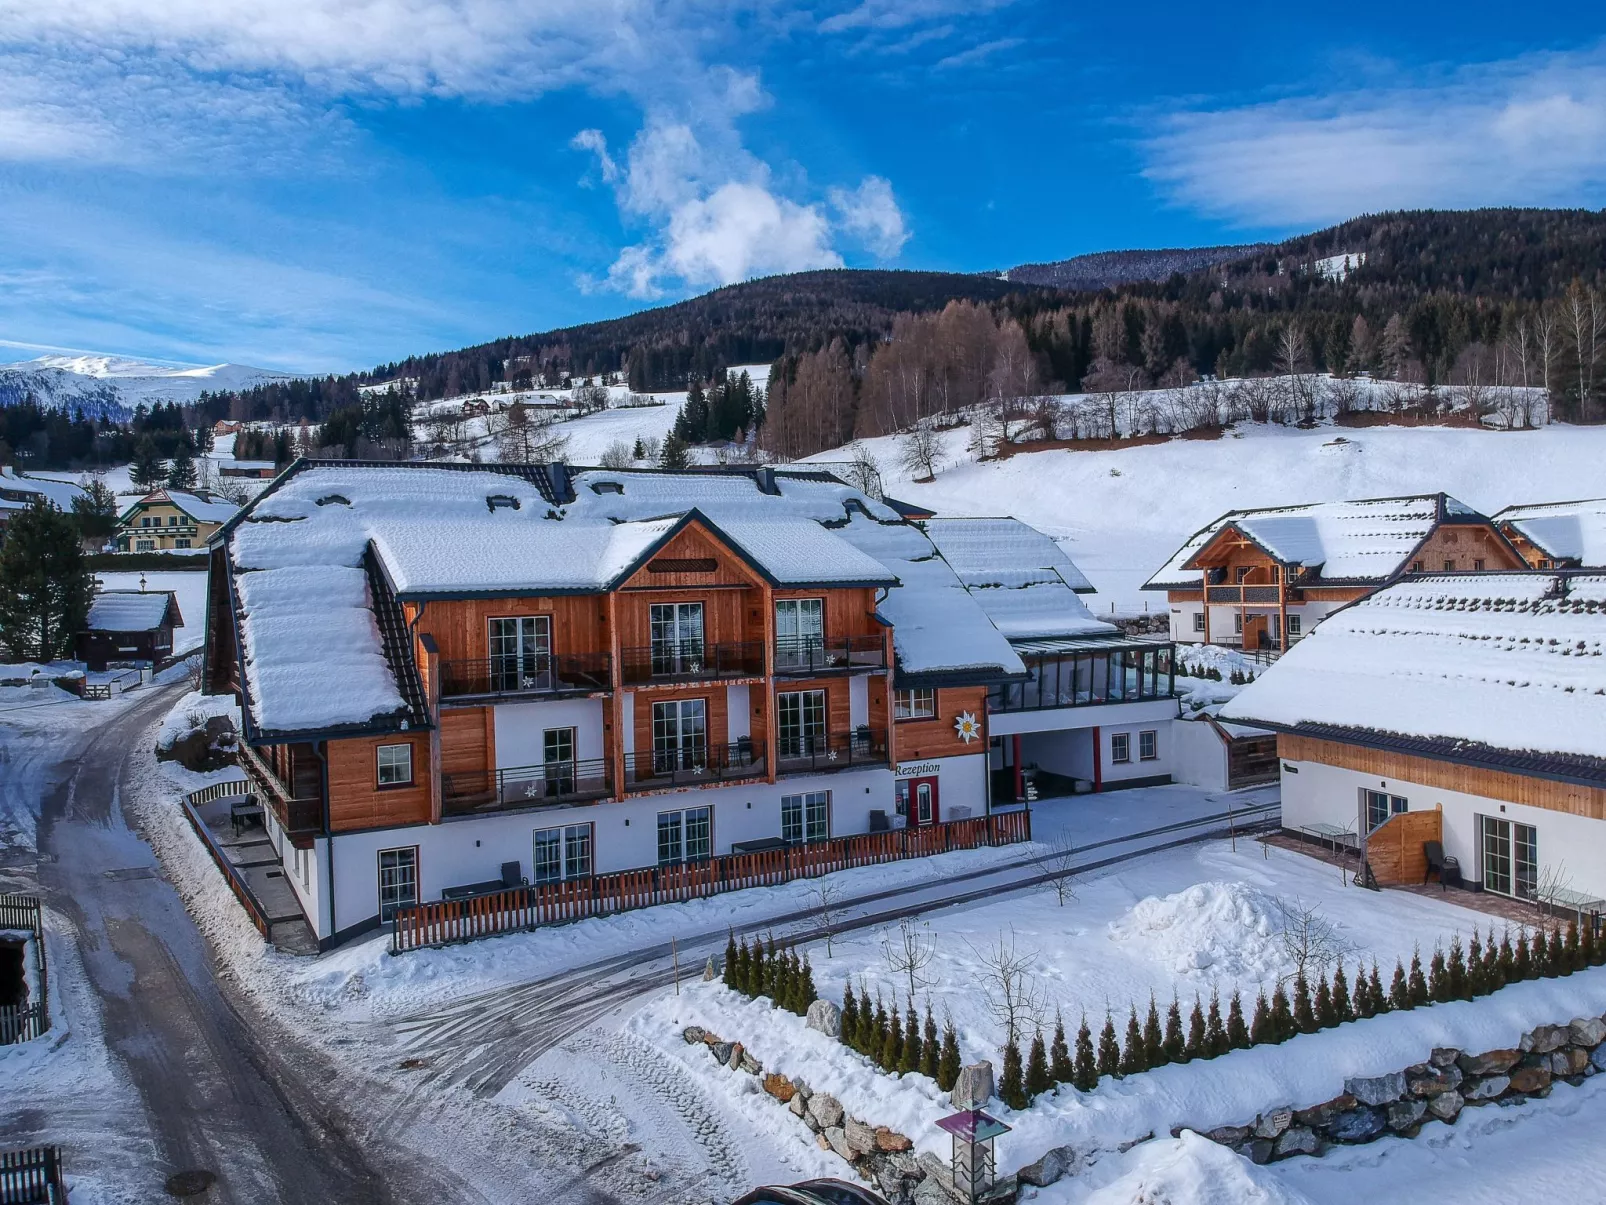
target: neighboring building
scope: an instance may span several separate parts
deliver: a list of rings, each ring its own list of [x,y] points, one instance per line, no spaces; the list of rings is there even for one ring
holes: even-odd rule
[[[1222,719],[1278,731],[1283,825],[1286,829],[1331,837],[1345,830],[1361,839],[1379,882],[1421,882],[1425,876],[1424,843],[1437,840],[1455,858],[1468,885],[1523,899],[1539,894],[1561,904],[1606,898],[1606,575],[1528,572],[1480,575],[1430,575],[1399,582],[1330,616],[1321,627],[1222,708]]]
[[[1173,725],[1180,707],[1173,693],[1174,644],[1125,637],[1117,627],[1094,618],[1079,596],[1094,589],[1053,539],[1013,518],[942,518],[920,524],[977,603],[1023,663],[1025,676],[993,685],[987,694],[993,797],[1000,801],[1170,782],[1173,776]]]
[[[202,495],[164,488],[156,490],[131,506],[119,517],[115,543],[119,552],[180,551],[204,548],[206,542],[240,509],[232,503],[212,500]]]
[[[172,656],[174,630],[184,624],[174,593],[165,591],[99,591],[93,600],[86,627],[76,638],[76,659],[86,662],[90,670],[104,670],[109,662],[142,662],[156,665]]]
[[[1510,506],[1493,516],[1493,521],[1530,565],[1539,569],[1566,568],[1606,568],[1606,498],[1576,501]]]
[[[268,806],[268,829],[313,930],[325,945],[380,924],[401,904],[439,899],[445,890],[495,879],[507,861],[534,883],[699,860],[707,856],[981,815],[988,809],[988,688],[1027,677],[1027,667],[993,618],[1001,592],[965,586],[918,525],[823,473],[804,470],[604,471],[553,465],[450,466],[298,461],[223,528],[211,545],[206,689],[241,698],[247,771]],[[1070,629],[1021,624],[1050,638],[1102,629],[1061,581],[1029,593],[1074,605]],[[1160,686],[1158,662],[1135,659],[1118,689],[1138,696],[1143,663]]]
[[[1525,568],[1525,561],[1488,518],[1443,493],[1396,498],[1336,502],[1229,512],[1194,534],[1142,588],[1166,592],[1170,604],[1171,636],[1177,641],[1257,648],[1287,649],[1334,610],[1410,573],[1471,572]]]
[[[86,496],[85,490],[75,484],[31,477],[17,473],[11,466],[0,465],[0,548],[4,545],[6,528],[13,517],[30,506],[38,498],[42,497],[60,510],[70,513],[75,499]]]
[[[275,462],[268,460],[238,460],[220,459],[216,462],[220,477],[269,480],[276,476],[278,469]]]
[[[216,421],[212,429],[214,437],[219,438],[240,433],[243,424],[221,419]]]

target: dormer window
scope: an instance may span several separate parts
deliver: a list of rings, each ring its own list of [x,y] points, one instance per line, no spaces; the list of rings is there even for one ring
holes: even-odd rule
[[[623,482],[613,481],[600,481],[590,484],[593,491],[596,495],[609,494],[621,495],[625,492]]]
[[[351,504],[348,498],[338,494],[330,494],[316,500],[316,504],[320,506],[325,506],[331,504],[341,504],[349,507]]]
[[[506,509],[519,510],[521,504],[517,498],[511,495],[488,495],[487,500],[488,509],[493,512],[500,509]]]

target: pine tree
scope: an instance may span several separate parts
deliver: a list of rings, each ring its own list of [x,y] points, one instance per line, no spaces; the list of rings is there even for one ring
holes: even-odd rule
[[[956,1033],[951,1021],[945,1021],[940,1055],[938,1061],[936,1080],[939,1087],[946,1092],[951,1092],[957,1081],[960,1071],[960,1057]]]
[[[187,439],[179,442],[169,464],[165,482],[167,488],[185,491],[194,489],[197,483],[197,471],[192,449]]]
[[[1012,1109],[1025,1109],[1030,1103],[1026,1093],[1020,1052],[1017,1043],[1011,1039],[1004,1047],[1002,1059],[1002,1070],[998,1093],[1001,1100]]]
[[[1316,1028],[1321,1029],[1330,1028],[1337,1023],[1330,991],[1326,978],[1324,976],[1318,979],[1313,1001],[1313,1015]]]
[[[82,539],[99,548],[115,534],[119,512],[117,497],[103,481],[98,479],[91,479],[84,484],[85,493],[73,499],[71,506],[72,516]]]
[[[1054,1084],[1050,1071],[1046,1048],[1040,1029],[1036,1034],[1030,1048],[1027,1061],[1025,1083],[1026,1091],[1029,1098],[1034,1098],[1051,1090]]]
[[[919,1019],[911,1002],[906,1008],[905,1021],[905,1032],[899,1073],[913,1073],[920,1069],[923,1052],[921,1032]]]
[[[1100,1077],[1107,1075],[1116,1076],[1120,1074],[1121,1053],[1112,1016],[1107,1013],[1106,1020],[1100,1035],[1097,1054],[1097,1072]]]
[[[687,397],[675,421],[670,438],[677,437],[686,443],[705,441],[708,437],[709,408],[702,381],[694,377],[688,384]]]
[[[659,457],[659,467],[666,470],[682,471],[690,467],[690,453],[687,441],[674,431],[664,438]]]
[[[1287,1041],[1298,1032],[1288,996],[1283,985],[1279,983],[1274,991],[1271,1004],[1271,1026],[1274,1041],[1279,1043]]]
[[[1250,1044],[1249,1032],[1245,1022],[1240,992],[1236,987],[1230,999],[1226,1028],[1227,1041],[1229,1049],[1246,1049]]]
[[[1407,1010],[1413,1008],[1409,983],[1406,972],[1402,964],[1397,960],[1396,969],[1393,976],[1389,992],[1389,1006],[1391,1010]]]
[[[1138,1074],[1147,1069],[1142,1030],[1135,1007],[1132,1005],[1120,1063],[1120,1071],[1123,1076]]]
[[[889,1013],[882,1014],[883,1033],[881,1051],[879,1062],[884,1069],[892,1073],[896,1074],[901,1063],[903,1039],[903,1032],[895,1006]]]
[[[136,445],[129,472],[131,482],[136,489],[148,493],[158,488],[165,480],[165,468],[153,437],[145,434]]]
[[[1500,948],[1496,960],[1496,973],[1491,979],[1501,987],[1513,982],[1519,977],[1516,967],[1516,958],[1509,932],[1509,924],[1503,930]]]
[[[1206,1046],[1206,1024],[1202,1004],[1197,995],[1189,1017],[1188,1034],[1185,1049],[1185,1061],[1191,1061],[1204,1057]]]
[[[1447,998],[1451,1000],[1462,1000],[1470,998],[1468,990],[1468,970],[1459,935],[1454,935],[1445,969]]]
[[[1478,928],[1474,926],[1468,946],[1466,962],[1466,998],[1477,998],[1487,994],[1488,990],[1484,948],[1480,939]]]
[[[1530,958],[1527,978],[1536,979],[1546,976],[1549,963],[1549,944],[1543,926],[1536,929],[1530,944]]]
[[[841,1021],[841,1041],[856,1049],[859,1023],[857,1001],[850,980],[845,985]]]
[[[77,633],[86,626],[96,583],[87,563],[75,519],[38,496],[24,510],[13,512],[0,553],[0,646],[9,660],[47,662],[74,655]]]
[[[1429,999],[1433,1002],[1443,1002],[1451,999],[1446,962],[1442,951],[1437,944],[1429,965],[1427,985]]]
[[[1301,1033],[1315,1032],[1316,1024],[1309,987],[1305,975],[1301,972],[1296,974],[1294,982],[1293,1009],[1293,1020],[1296,1032]]]
[[[1419,1007],[1429,1004],[1431,999],[1427,982],[1423,974],[1420,960],[1419,951],[1413,953],[1413,959],[1408,978],[1408,991],[1411,1008]]]
[[[1158,1011],[1152,991],[1149,1006],[1143,1029],[1144,1057],[1146,1068],[1153,1068],[1163,1065],[1166,1061],[1163,1048],[1163,1039]]]
[[[1074,1070],[1066,1040],[1062,1017],[1057,1010],[1054,1032],[1049,1054],[1050,1061],[1049,1072],[1051,1079],[1056,1083],[1069,1083],[1073,1080]]]
[[[1331,994],[1331,1005],[1335,1024],[1341,1024],[1354,1018],[1354,1008],[1347,978],[1341,960],[1335,969]],[[1358,975],[1364,974],[1358,970]]]
[[[1098,1064],[1096,1059],[1090,1030],[1084,1013],[1081,1020],[1075,1043],[1072,1083],[1079,1091],[1090,1092],[1097,1087],[1099,1076]]]
[[[1270,1007],[1263,989],[1257,994],[1257,1002],[1251,1020],[1249,1030],[1249,1040],[1252,1045],[1259,1045],[1276,1041]]]
[[[1483,956],[1484,969],[1483,974],[1486,992],[1492,992],[1504,985],[1500,948],[1496,943],[1492,925],[1485,946]]]
[[[1589,967],[1597,965],[1598,952],[1593,917],[1580,927],[1580,939],[1579,958],[1582,966]]]
[[[879,1055],[880,1033],[878,1029],[874,1010],[871,1006],[867,986],[861,981],[859,992],[859,1032],[856,1048],[862,1053],[873,1060]]]
[[[1226,1030],[1222,1018],[1218,992],[1214,987],[1207,1013],[1205,1039],[1205,1057],[1212,1058],[1217,1057],[1227,1052],[1229,1048]]]
[[[632,459],[639,462],[645,458],[645,448],[641,437],[637,436],[634,443],[632,451]]]
[[[1568,976],[1580,968],[1579,957],[1579,936],[1576,918],[1569,921],[1565,935],[1565,940],[1557,940],[1561,948],[1560,963],[1560,974]]]
[[[729,935],[725,953],[724,964],[722,971],[722,983],[728,988],[733,988],[736,973],[737,953],[736,943],[733,931]],[[846,1024],[846,1019],[849,1014],[848,1005],[852,1002],[851,984],[849,984],[844,1006],[844,1018]]]
[[[920,1073],[935,1081],[938,1077],[939,1048],[938,1035],[929,1002],[925,1014]]]
[[[1174,993],[1172,1002],[1167,1011],[1164,1035],[1162,1042],[1162,1052],[1165,1063],[1183,1062],[1186,1057],[1186,1045],[1183,1033],[1179,1001]]]
[[[814,982],[811,963],[806,952],[802,962],[797,995],[798,1005],[795,1011],[800,1015],[806,1015],[808,1008],[818,997],[816,986]]]
[[[1507,982],[1526,980],[1532,977],[1533,959],[1525,928],[1519,930],[1519,934],[1511,964],[1511,970]]]

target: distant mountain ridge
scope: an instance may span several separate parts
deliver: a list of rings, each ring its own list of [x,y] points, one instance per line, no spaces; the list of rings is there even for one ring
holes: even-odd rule
[[[1019,265],[1002,273],[1001,278],[1010,282],[1043,286],[1075,291],[1096,291],[1138,283],[1161,283],[1175,274],[1188,275],[1220,264],[1252,257],[1273,249],[1274,244],[1246,244],[1191,248],[1109,251],[1084,254],[1060,261]]]
[[[227,392],[298,379],[296,375],[230,363],[211,365],[164,364],[94,353],[56,354],[0,365],[0,406],[14,405],[30,399],[46,409],[80,410],[88,417],[125,422],[138,405],[162,402],[192,403],[204,392]]]

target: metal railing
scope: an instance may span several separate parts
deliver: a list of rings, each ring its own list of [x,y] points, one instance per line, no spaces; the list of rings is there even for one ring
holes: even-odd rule
[[[777,743],[777,770],[781,773],[830,771],[888,762],[886,731],[863,728],[847,734],[823,734],[780,738]]]
[[[774,670],[777,675],[811,676],[819,674],[886,668],[885,645],[881,636],[847,636],[826,638],[810,637],[780,637],[776,638]]]
[[[1256,604],[1277,604],[1282,597],[1281,588],[1276,584],[1236,584],[1217,586],[1213,585],[1207,588],[1206,601],[1211,604],[1251,603]],[[1304,602],[1303,592],[1296,588],[1289,588],[1286,593],[1286,600],[1290,605]]]
[[[442,698],[484,695],[605,691],[611,688],[611,656],[606,652],[581,654],[529,654],[440,661]]]
[[[493,770],[446,774],[442,776],[442,812],[447,815],[468,815],[501,810],[523,810],[606,797],[611,794],[608,763],[604,758],[555,762]]]
[[[766,773],[765,757],[762,747],[746,739],[728,745],[628,753],[624,754],[625,790],[648,790],[681,785],[695,785],[709,782],[760,777]]]
[[[624,649],[622,653],[622,682],[633,685],[681,681],[696,681],[737,677],[759,677],[765,673],[764,644],[760,641],[714,643],[696,642],[661,643],[650,646]]]
[[[59,1147],[49,1146],[0,1153],[0,1205],[67,1205],[68,1198]]]

